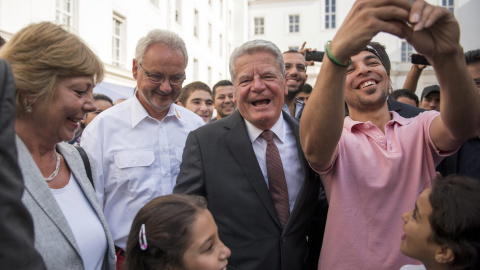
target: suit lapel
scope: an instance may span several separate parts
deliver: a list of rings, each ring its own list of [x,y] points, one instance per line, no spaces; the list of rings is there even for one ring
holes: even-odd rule
[[[237,109],[228,119],[224,127],[230,131],[225,133],[225,141],[237,163],[263,203],[265,207],[278,226],[281,226],[274,206],[269,193],[263,174],[259,165],[251,142],[248,135],[244,121]]]
[[[45,181],[41,173],[27,148],[18,136],[16,136],[16,141],[18,152],[20,169],[21,168],[25,184],[25,188],[36,202],[43,210],[44,212],[53,222],[80,256],[80,251],[73,234],[67,221],[64,216],[62,211]],[[34,216],[39,213],[30,213]]]

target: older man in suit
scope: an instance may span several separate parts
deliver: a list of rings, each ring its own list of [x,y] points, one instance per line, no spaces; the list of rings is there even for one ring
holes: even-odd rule
[[[273,43],[262,40],[253,40],[245,43],[233,52],[230,61],[230,70],[235,89],[234,96],[238,109],[227,118],[221,119],[191,132],[187,138],[183,158],[174,193],[198,194],[207,197],[208,207],[212,213],[218,226],[221,240],[231,249],[232,255],[229,260],[229,269],[305,269],[305,260],[307,252],[307,236],[308,225],[318,200],[320,183],[308,165],[301,150],[299,139],[298,122],[281,110],[287,93],[284,62],[281,52]]]

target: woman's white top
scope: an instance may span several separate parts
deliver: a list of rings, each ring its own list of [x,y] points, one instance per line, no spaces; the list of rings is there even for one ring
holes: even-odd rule
[[[96,213],[77,182],[72,173],[68,183],[65,187],[58,189],[51,189],[51,190],[71,229],[81,253],[81,256],[86,270],[101,270],[104,258],[107,251],[107,240],[104,229]]]
[[[425,270],[427,269],[423,266],[425,265],[405,265],[401,267],[400,270]]]

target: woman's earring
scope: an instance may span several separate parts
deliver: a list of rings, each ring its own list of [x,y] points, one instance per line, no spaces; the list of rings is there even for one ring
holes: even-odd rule
[[[32,105],[34,102],[30,100],[27,100],[26,105],[26,109],[27,113],[32,113],[33,109],[32,111]]]

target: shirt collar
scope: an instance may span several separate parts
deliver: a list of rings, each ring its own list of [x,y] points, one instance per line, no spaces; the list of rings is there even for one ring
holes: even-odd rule
[[[270,130],[275,133],[275,134],[281,142],[284,142],[285,138],[285,127],[282,113],[286,113],[282,111],[282,112],[279,117],[275,124],[274,124]],[[264,130],[258,128],[251,123],[244,119],[249,137],[252,143],[257,139]]]
[[[155,118],[151,117],[143,106],[138,99],[138,98],[135,94],[134,97],[132,101],[132,128],[134,128],[139,123],[146,118],[150,118],[153,119]],[[185,123],[186,115],[185,117],[184,112],[179,109],[177,109],[178,105],[172,103],[169,108],[169,110],[164,118],[171,117],[175,118],[184,123]]]
[[[351,133],[354,127],[358,127],[363,125],[366,124],[374,125],[370,121],[364,122],[356,121],[350,118],[350,116],[346,116],[344,122],[344,128],[347,128]],[[387,123],[393,123],[393,122],[397,123],[401,125],[406,125],[410,123],[413,119],[414,118],[404,118],[397,113],[398,112],[390,111],[390,113],[392,119]]]

